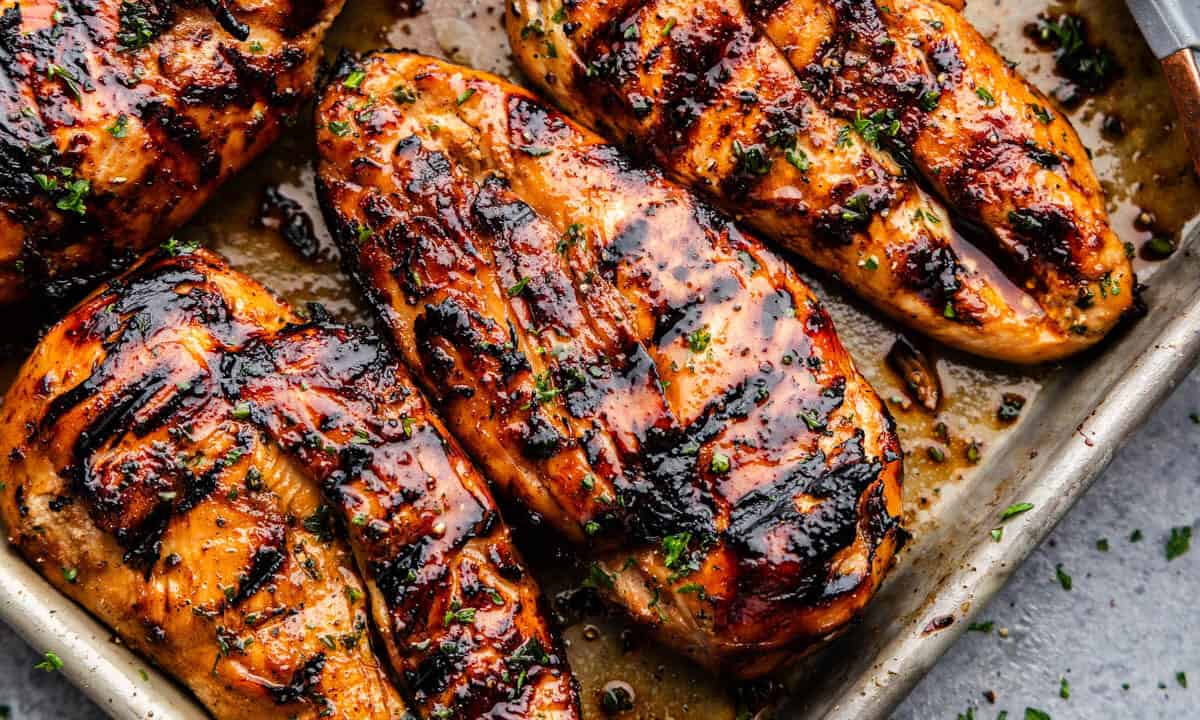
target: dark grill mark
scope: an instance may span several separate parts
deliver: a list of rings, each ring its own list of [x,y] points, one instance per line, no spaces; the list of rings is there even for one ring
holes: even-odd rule
[[[236,607],[252,597],[265,585],[273,579],[285,562],[286,556],[280,548],[285,539],[283,526],[275,526],[270,539],[271,545],[264,545],[257,550],[251,560],[250,566],[239,580],[238,588],[231,604]]]
[[[325,702],[324,697],[319,693],[318,689],[326,662],[325,653],[318,653],[307,660],[303,666],[296,670],[288,684],[283,686],[268,687],[268,691],[274,702],[279,705],[289,704],[305,699]]]

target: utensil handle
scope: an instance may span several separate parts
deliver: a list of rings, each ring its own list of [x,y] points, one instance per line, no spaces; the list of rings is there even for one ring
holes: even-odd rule
[[[1196,170],[1200,174],[1200,51],[1185,47],[1162,59],[1162,66],[1179,114],[1181,123],[1189,144]]]

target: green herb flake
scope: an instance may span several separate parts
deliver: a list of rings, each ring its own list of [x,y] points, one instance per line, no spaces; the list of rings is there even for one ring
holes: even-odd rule
[[[705,325],[690,333],[687,337],[687,342],[688,346],[693,353],[701,353],[707,349],[711,341],[711,334]]]
[[[1186,673],[1182,671],[1175,673],[1175,678],[1178,685],[1182,688],[1186,689],[1188,686],[1187,680]]]
[[[459,105],[463,105],[465,103],[475,94],[476,90],[475,88],[468,88],[461,93],[456,99],[456,103]]]
[[[1189,551],[1192,530],[1190,526],[1172,527],[1165,548],[1165,554],[1168,561],[1172,560],[1183,555]]]
[[[1024,720],[1052,720],[1051,716],[1047,713],[1041,710],[1035,708],[1027,707],[1024,714]]]
[[[675,18],[669,18],[660,34],[663,38],[669,35],[675,26],[677,22]]]
[[[615,585],[615,580],[613,576],[608,573],[597,563],[593,562],[589,567],[588,575],[582,583],[583,586],[597,589],[604,588],[612,589]]]
[[[232,415],[235,419],[244,420],[250,417],[251,413],[251,406],[249,402],[239,402],[233,409]]]
[[[398,85],[393,90],[391,94],[393,99],[398,103],[403,104],[410,104],[415,103],[417,96],[416,91],[404,85]]]
[[[78,570],[75,568],[68,568],[64,567],[62,570],[63,579],[68,583],[75,584],[78,577]]]
[[[811,164],[804,151],[799,149],[788,148],[784,153],[786,161],[802,173],[807,173],[811,166]]]
[[[529,283],[530,279],[527,277],[522,277],[513,285],[507,289],[507,293],[508,297],[515,297],[521,294],[525,290]]]
[[[718,474],[729,473],[731,466],[731,460],[728,455],[720,452],[713,452],[710,466],[713,473]]]
[[[113,137],[119,139],[125,138],[127,134],[128,122],[128,116],[124,113],[120,113],[116,119],[106,130]]]
[[[1143,532],[1139,529],[1134,529],[1131,533],[1129,537],[1129,542],[1134,543],[1139,542],[1143,540],[1144,536]]]
[[[61,66],[56,64],[49,64],[47,71],[47,77],[52,80],[56,79],[60,79],[69,91],[78,101],[82,101],[82,94],[78,80],[72,72]]]
[[[1062,699],[1070,699],[1070,688],[1068,680],[1064,677],[1060,678],[1060,685],[1059,694]]]
[[[1107,538],[1099,538],[1095,544],[1096,549],[1101,552],[1108,552],[1110,548],[1109,542]]]
[[[1001,542],[1003,535],[1003,527],[995,527],[990,532],[990,536],[994,542]]]
[[[350,131],[350,123],[347,121],[335,121],[337,120],[327,122],[327,127],[335,136],[342,137],[346,136]]]
[[[1033,503],[1025,502],[1021,502],[1010,505],[1001,512],[1000,516],[1000,520],[1004,521],[1010,518],[1028,511],[1034,507]]]
[[[992,107],[996,105],[996,101],[993,95],[987,88],[981,86],[976,88],[976,94],[984,104],[987,107]]]
[[[365,78],[365,71],[361,70],[354,70],[348,74],[343,83],[344,87],[352,89],[358,89]]]
[[[33,666],[34,668],[42,670],[46,672],[53,672],[62,668],[64,664],[62,660],[55,653],[50,651],[46,651],[43,656],[43,660]]]
[[[664,564],[669,569],[675,569],[680,566],[683,556],[687,549],[691,538],[691,532],[682,532],[677,534],[667,536],[662,539],[661,543],[664,556]]]
[[[66,183],[63,187],[65,194],[57,200],[55,206],[60,210],[66,212],[73,212],[81,216],[86,214],[86,206],[84,200],[90,192],[90,181],[86,179],[77,179]]]
[[[1056,565],[1055,570],[1056,578],[1064,590],[1068,591],[1072,590],[1073,584],[1071,576],[1063,570],[1063,565],[1060,563]]]
[[[583,530],[587,536],[593,536],[599,533],[601,529],[601,527],[599,523],[593,520],[590,520],[585,523]]]
[[[970,632],[980,632],[986,634],[991,633],[994,627],[994,621],[989,621],[970,623],[967,629]]]

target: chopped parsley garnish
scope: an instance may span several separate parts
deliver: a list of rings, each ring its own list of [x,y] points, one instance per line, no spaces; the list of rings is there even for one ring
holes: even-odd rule
[[[747,175],[765,175],[771,169],[772,161],[767,156],[765,147],[759,143],[744,147],[739,140],[735,139],[732,146],[736,162],[735,171]]]
[[[526,277],[522,277],[513,285],[507,289],[507,295],[510,297],[515,297],[521,294],[529,284],[530,278]]]
[[[675,18],[669,18],[662,31],[660,35],[664,37],[669,35],[672,30],[675,26],[677,22]]]
[[[720,452],[713,452],[711,462],[711,469],[714,474],[723,474],[729,472],[731,465],[730,457]]]
[[[1188,686],[1187,680],[1186,673],[1182,671],[1176,673],[1175,678],[1180,687],[1186,689]]]
[[[870,197],[865,193],[857,193],[845,201],[841,216],[843,221],[851,223],[860,222],[868,218],[871,212],[870,203]]]
[[[146,47],[164,27],[163,18],[158,17],[157,10],[148,3],[132,2],[128,0],[123,0],[119,10],[119,27],[116,37],[121,50],[129,51],[136,50]]]
[[[127,134],[128,116],[124,113],[120,113],[114,122],[105,130],[113,137],[119,139],[125,138]]]
[[[1055,569],[1056,578],[1064,590],[1069,591],[1073,588],[1073,582],[1071,576],[1063,570],[1063,564],[1057,563]]]
[[[455,623],[464,624],[474,624],[477,610],[474,608],[464,608],[459,605],[458,601],[454,601],[451,606],[444,616],[444,625],[448,626]]]
[[[350,123],[347,121],[335,121],[327,122],[327,127],[335,136],[342,137],[347,135],[350,130]]]
[[[599,533],[601,529],[601,527],[599,523],[593,520],[588,520],[585,524],[583,529],[586,535],[593,536]]]
[[[233,409],[232,415],[235,419],[242,420],[249,418],[251,414],[251,406],[249,402],[239,402]]]
[[[565,255],[568,249],[573,246],[582,244],[584,239],[583,230],[583,225],[579,223],[572,223],[556,245],[556,249],[559,254]]]
[[[468,88],[461,93],[456,99],[456,104],[461,105],[466,102],[475,94],[476,90],[475,88]]]
[[[938,107],[941,97],[940,91],[934,90],[930,90],[921,95],[920,101],[920,105],[923,110],[930,113]]]
[[[1068,680],[1063,676],[1060,680],[1060,687],[1059,694],[1062,699],[1070,699],[1070,688]]]
[[[707,326],[703,326],[690,333],[687,337],[687,342],[688,346],[693,353],[699,353],[703,352],[708,348],[711,341],[711,334]]]
[[[1144,538],[1143,532],[1139,529],[1134,529],[1131,533],[1129,537],[1129,541],[1134,543],[1139,542]]]
[[[896,137],[901,129],[901,123],[892,110],[886,109],[876,111],[868,116],[858,112],[852,124],[856,132],[869,144],[878,148],[883,137]]]
[[[343,83],[344,87],[352,89],[358,89],[365,78],[365,72],[361,70],[354,70],[348,74]]]
[[[1166,559],[1169,561],[1181,556],[1189,551],[1190,547],[1191,532],[1192,530],[1190,526],[1181,526],[1179,527],[1172,527],[1165,548]]]
[[[1028,106],[1039,120],[1044,124],[1050,124],[1053,120],[1053,116],[1047,108],[1039,104],[1029,104]]]
[[[251,53],[258,54],[264,52],[264,47],[261,42],[257,40],[253,40],[248,43],[248,48]]]
[[[90,191],[90,182],[86,179],[77,179],[68,182],[63,186],[64,194],[56,201],[55,206],[60,210],[66,212],[73,212],[81,216],[86,213],[86,207],[84,200]]]
[[[836,146],[840,148],[846,148],[853,145],[853,141],[851,135],[852,130],[851,126],[847,125],[841,128],[838,132],[836,143]]]
[[[74,584],[77,580],[78,574],[78,570],[75,568],[67,568],[62,568],[62,573],[64,580],[68,583]]]
[[[198,249],[199,245],[196,241],[188,241],[180,242],[172,235],[160,246],[161,250],[169,256],[174,257],[190,254]]]
[[[534,389],[531,395],[531,401],[522,409],[530,409],[534,406],[544,404],[550,401],[559,394],[560,390],[554,386],[550,373],[547,371],[535,375],[534,380]]]
[[[405,104],[410,104],[415,102],[417,98],[416,91],[404,85],[398,85],[393,90],[391,94],[393,99],[398,103]]]
[[[1052,720],[1051,716],[1047,713],[1041,710],[1029,707],[1025,708],[1024,720]]]
[[[582,583],[583,587],[597,588],[613,588],[615,585],[614,577],[608,573],[597,563],[593,562],[589,567],[588,575]]]
[[[811,166],[811,164],[803,150],[790,148],[784,151],[785,160],[802,173],[807,173]]]
[[[967,631],[972,632],[991,633],[994,627],[994,621],[986,621],[982,622],[976,622],[969,624]]]
[[[687,549],[691,538],[691,532],[682,532],[677,534],[667,536],[663,538],[661,542],[664,555],[664,564],[669,569],[676,569],[681,563],[683,556]]]
[[[987,88],[980,86],[975,89],[976,94],[984,104],[987,107],[992,107],[996,105],[996,101],[993,95]]]
[[[1033,503],[1025,502],[1021,502],[1010,505],[1001,512],[1000,517],[1002,521],[1023,513],[1026,512],[1034,507]]]
[[[622,37],[627,40],[634,40],[640,37],[639,28],[635,22],[629,24],[622,33]]]
[[[43,660],[33,666],[34,668],[42,670],[46,672],[55,672],[63,667],[63,661],[54,652],[46,651],[43,656]]]
[[[1095,544],[1096,549],[1101,552],[1108,552],[1110,548],[1108,538],[1099,538]]]

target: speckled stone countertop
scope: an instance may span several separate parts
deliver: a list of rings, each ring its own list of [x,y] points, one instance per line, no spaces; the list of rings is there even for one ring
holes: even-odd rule
[[[980,615],[992,624],[990,632],[967,632],[895,713],[895,720],[948,719],[993,720],[1006,710],[1008,720],[1027,720],[1026,707],[1042,711],[1054,720],[1128,718],[1200,718],[1200,536],[1195,550],[1168,561],[1166,547],[1172,528],[1200,527],[1200,425],[1189,417],[1200,410],[1200,373],[1194,372],[1126,445],[1103,476]],[[40,655],[0,624],[0,702],[14,720],[98,719],[103,714],[62,677],[33,668]],[[1069,592],[1055,572],[1058,567],[1071,578]],[[1062,697],[1065,677],[1069,698]]]

